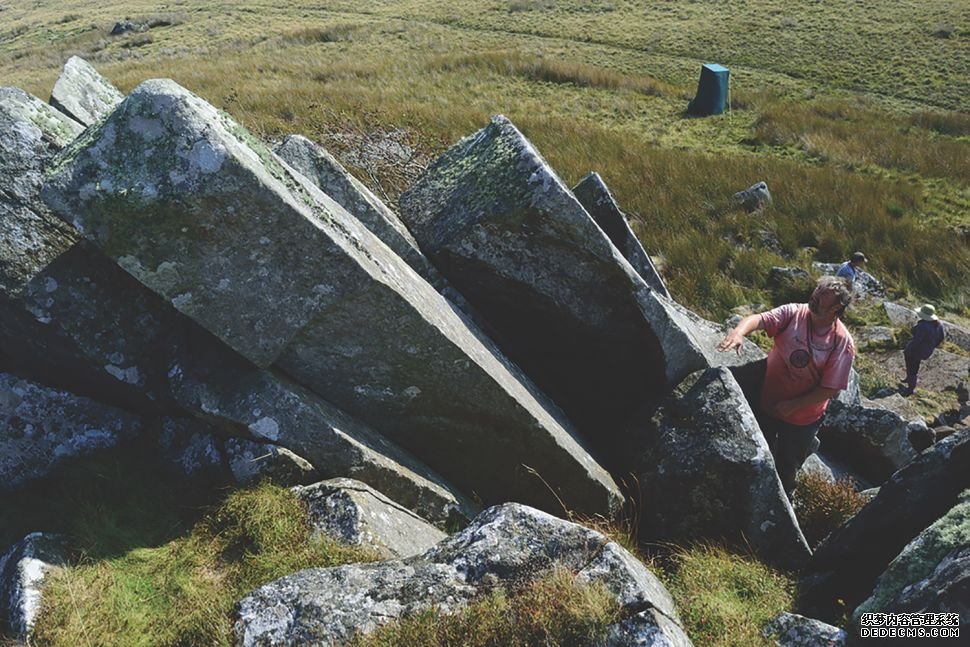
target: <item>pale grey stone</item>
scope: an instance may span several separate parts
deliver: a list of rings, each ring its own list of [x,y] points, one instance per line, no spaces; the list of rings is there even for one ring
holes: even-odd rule
[[[772,198],[766,182],[761,181],[745,189],[733,194],[734,201],[741,205],[748,214],[760,211],[772,203]]]
[[[376,550],[386,558],[403,558],[425,552],[438,542],[446,538],[446,534],[406,508],[360,481],[342,478],[326,480],[312,485],[295,487],[291,489],[307,506],[313,530],[348,544],[366,546]]]
[[[762,630],[762,634],[781,647],[843,647],[846,643],[847,636],[845,631],[839,628],[821,621],[791,613],[781,613],[770,621]]]
[[[366,482],[440,527],[463,525],[480,510],[458,490],[427,466],[361,422],[320,397],[274,371],[257,368],[219,343],[201,341],[192,344],[175,358],[169,373],[172,394],[181,406],[229,435],[245,435],[253,441],[286,448],[308,461],[323,478],[350,477]],[[237,479],[242,478],[253,463],[241,456],[229,462]]]
[[[22,643],[29,644],[30,633],[34,625],[41,607],[44,580],[53,570],[68,564],[67,538],[57,535],[35,532],[30,534],[9,549],[0,559],[0,612],[5,616],[15,639]]]
[[[39,197],[46,168],[54,154],[79,134],[81,127],[52,107],[19,90],[0,87],[0,239],[0,351],[6,355],[7,367],[26,377],[117,404],[150,409],[163,397],[164,371],[160,365],[162,323],[168,313],[158,299],[91,246],[79,242],[75,231],[50,213]]]
[[[649,423],[642,422],[640,428],[644,447],[639,470],[641,537],[664,541],[679,541],[697,538],[720,538],[739,545],[747,545],[764,560],[790,567],[799,567],[807,561],[811,553],[777,474],[773,458],[756,419],[735,378],[727,368],[711,368],[691,375],[675,390]]]
[[[123,440],[135,437],[142,429],[141,419],[124,411],[81,397],[27,381],[7,373],[0,373],[0,491],[15,489],[32,480],[46,476],[53,468],[69,459],[90,454],[116,445]]]
[[[624,613],[652,612],[653,618],[645,621],[675,633],[672,644],[684,645],[679,619],[672,608],[670,597],[645,566],[597,532],[518,504],[506,504],[485,510],[467,529],[446,539],[423,554],[403,560],[320,569],[308,569],[263,586],[243,598],[237,606],[234,623],[236,645],[304,644],[324,645],[347,640],[353,633],[367,633],[396,619],[434,606],[441,613],[452,613],[497,586],[514,587],[551,573],[556,567],[583,574],[586,581],[601,583],[618,598]],[[646,583],[645,589],[635,589],[635,583]]]
[[[615,199],[598,173],[591,172],[572,189],[573,194],[615,246],[650,287],[667,298],[671,297],[666,285],[649,256],[631,228],[627,215],[621,211]]]
[[[51,92],[50,104],[85,127],[91,125],[111,112],[123,99],[124,95],[86,61],[78,56],[71,56],[66,63]]]
[[[224,114],[169,80],[154,80],[141,83],[109,117],[88,129],[60,158],[43,191],[50,207],[100,246],[126,270],[260,368],[273,364],[307,387],[401,443],[446,478],[489,503],[514,498],[557,510],[561,500],[578,512],[612,512],[623,498],[608,473],[589,456],[560,412],[449,303],[363,225]],[[537,472],[553,491],[542,488]]]
[[[274,444],[258,442],[240,438],[230,438],[225,441],[225,449],[230,470],[236,482],[245,485],[263,478],[269,478],[275,483],[285,486],[304,485],[311,483],[318,478],[318,472],[310,462],[286,448]]]

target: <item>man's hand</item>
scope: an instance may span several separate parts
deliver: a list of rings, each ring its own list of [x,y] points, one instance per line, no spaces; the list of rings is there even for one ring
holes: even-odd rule
[[[763,329],[763,324],[759,314],[754,314],[743,318],[735,328],[729,332],[723,340],[717,345],[717,350],[723,352],[735,349],[740,356],[744,338],[748,334],[756,330]]]
[[[744,336],[738,332],[740,328],[735,328],[718,344],[717,349],[719,351],[724,352],[736,349],[740,356],[742,344],[743,345]]]

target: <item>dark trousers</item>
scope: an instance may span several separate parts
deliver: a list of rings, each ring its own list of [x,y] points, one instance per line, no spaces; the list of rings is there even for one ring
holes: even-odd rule
[[[785,491],[790,497],[794,489],[797,472],[809,455],[816,451],[820,444],[816,436],[821,424],[821,420],[808,425],[796,425],[765,415],[760,420],[761,427],[775,461],[777,471]]]
[[[904,351],[904,357],[906,368],[906,381],[910,390],[914,390],[916,388],[921,361],[918,357],[915,357]]]

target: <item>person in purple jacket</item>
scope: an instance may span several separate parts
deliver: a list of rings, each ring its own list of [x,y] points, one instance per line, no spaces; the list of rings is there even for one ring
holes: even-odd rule
[[[905,396],[911,395],[916,387],[921,361],[928,359],[936,348],[944,341],[945,335],[943,325],[936,314],[934,306],[930,304],[925,304],[915,312],[920,319],[912,329],[912,337],[904,350],[904,356],[906,368],[906,377],[900,381],[906,385],[900,392]]]

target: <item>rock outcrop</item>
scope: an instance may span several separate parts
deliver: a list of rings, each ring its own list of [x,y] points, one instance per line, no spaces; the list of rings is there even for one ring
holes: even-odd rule
[[[615,634],[634,633],[634,625],[639,625],[639,635],[653,635],[657,640],[652,644],[690,645],[667,590],[641,562],[599,533],[519,504],[507,504],[487,509],[465,530],[448,538],[421,555],[398,561],[305,570],[261,587],[239,601],[235,618],[235,644],[242,646],[272,644],[325,644],[344,641],[358,633],[367,633],[395,619],[433,607],[444,613],[451,613],[498,586],[514,588],[561,567],[575,574],[578,583],[600,583],[615,595],[624,616],[640,616],[626,628],[616,627]],[[652,634],[642,626],[653,626]]]
[[[829,624],[814,619],[791,613],[782,613],[771,620],[764,628],[762,632],[765,637],[773,640],[775,644],[781,647],[843,647],[846,643],[847,635],[845,631]]]
[[[501,348],[571,417],[608,463],[622,472],[626,441],[621,426],[650,394],[663,394],[692,371],[708,367],[716,353],[711,342],[696,339],[694,326],[685,326],[686,313],[645,283],[541,156],[507,118],[498,115],[487,127],[452,146],[401,198],[401,217],[434,264],[490,325]],[[731,354],[721,354],[712,363],[725,364],[744,361]]]
[[[111,112],[125,97],[106,79],[95,70],[89,63],[77,56],[71,56],[66,63],[52,90],[50,104],[85,127],[91,125]]]
[[[653,417],[652,426],[640,430],[644,447],[638,478],[640,489],[641,538],[650,541],[671,541],[678,542],[716,537],[741,546],[749,545],[761,558],[793,569],[804,564],[811,554],[777,474],[771,453],[748,402],[730,371],[723,367],[692,374],[681,384]]]
[[[188,336],[186,346],[175,358],[168,373],[173,397],[179,405],[196,416],[207,421],[227,435],[239,436],[289,449],[307,460],[323,478],[350,477],[363,481],[441,527],[465,523],[476,515],[479,509],[464,495],[430,468],[367,426],[313,393],[270,369],[260,369],[207,335]],[[245,464],[234,461],[230,464],[238,479],[245,471]]]
[[[804,573],[800,588],[803,606],[815,616],[827,620],[834,620],[840,612],[839,600],[853,608],[872,593],[875,581],[886,569],[889,563],[921,532],[940,518],[956,504],[960,493],[970,485],[970,430],[964,430],[947,437],[925,451],[883,485],[876,496],[857,514],[828,536],[816,550]]]
[[[387,558],[404,558],[425,552],[448,536],[414,513],[363,483],[352,479],[341,478],[293,488],[293,492],[304,502],[307,507],[313,531],[328,536],[344,543],[370,547]]]
[[[894,326],[908,328],[916,324],[918,320],[918,316],[914,310],[908,307],[890,302],[884,302],[883,306],[889,319]],[[941,319],[942,320],[947,341],[951,342],[964,350],[970,351],[970,332],[954,324]]]
[[[609,475],[588,455],[559,411],[435,290],[344,209],[283,162],[226,115],[169,80],[145,81],[107,118],[89,129],[61,155],[43,190],[44,199],[58,215],[75,226],[132,275],[259,367],[274,365],[336,405],[368,423],[417,454],[447,479],[490,502],[517,499],[555,510],[562,503],[579,512],[613,511],[622,498]],[[524,464],[539,474],[552,489],[550,493]],[[492,478],[497,468],[508,478]]]
[[[79,241],[75,231],[50,213],[39,197],[45,170],[54,154],[78,135],[82,128],[52,107],[19,90],[4,88],[0,90],[0,230],[0,351],[5,357],[5,367],[25,377],[129,408],[156,410],[164,396],[164,368],[162,332],[174,312],[92,246]]]

